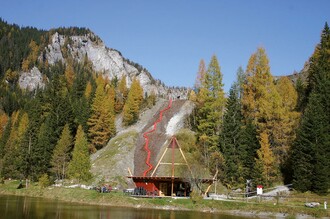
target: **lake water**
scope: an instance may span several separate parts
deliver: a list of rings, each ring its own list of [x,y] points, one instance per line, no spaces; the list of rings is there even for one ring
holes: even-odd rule
[[[215,214],[198,212],[178,211],[147,209],[124,208],[104,206],[98,206],[69,203],[40,198],[26,197],[14,196],[0,195],[0,219],[202,219],[243,219],[243,217]]]

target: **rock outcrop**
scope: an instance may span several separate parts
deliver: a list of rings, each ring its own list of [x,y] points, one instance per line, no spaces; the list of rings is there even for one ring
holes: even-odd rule
[[[92,33],[80,36],[66,36],[56,33],[51,36],[51,43],[45,47],[43,55],[38,58],[41,59],[46,58],[47,62],[52,65],[60,61],[63,63],[67,62],[65,57],[69,56],[79,62],[83,62],[86,57],[90,60],[95,71],[102,73],[104,77],[111,79],[117,78],[119,80],[125,75],[129,88],[134,78],[138,79],[145,93],[149,95],[152,93],[158,96],[168,97],[169,96],[174,97],[187,98],[188,88],[171,88],[166,86],[158,80],[155,80],[147,70],[140,65],[132,62],[124,58],[118,50],[107,48],[101,40]],[[22,82],[23,85],[26,82]]]
[[[43,76],[39,70],[35,67],[33,67],[30,72],[23,72],[20,74],[19,81],[19,85],[22,89],[26,89],[30,91],[37,89],[38,87],[40,88],[44,88],[45,84],[43,80]]]

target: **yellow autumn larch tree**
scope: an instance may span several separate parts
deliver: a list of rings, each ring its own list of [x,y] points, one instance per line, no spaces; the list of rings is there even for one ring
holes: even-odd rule
[[[263,181],[268,186],[272,184],[276,178],[278,169],[276,166],[275,158],[270,147],[268,134],[266,132],[262,132],[260,135],[260,148],[257,152],[256,165],[256,170],[259,170],[262,179],[259,183]]]
[[[75,77],[74,70],[74,69],[71,63],[69,63],[66,65],[65,72],[65,77],[68,84],[68,87],[71,88],[73,84],[74,80],[74,75]]]
[[[87,123],[89,127],[88,135],[92,144],[90,149],[93,151],[100,149],[106,145],[109,140],[115,133],[115,126],[114,103],[114,99],[110,99],[111,95],[108,94],[107,91],[109,85],[105,83],[105,80],[100,76],[96,79],[97,85],[94,100],[93,98],[91,117],[89,118]]]
[[[138,120],[140,109],[141,103],[142,105],[143,95],[143,90],[139,82],[135,77],[132,82],[131,87],[129,91],[127,99],[123,108],[123,122],[125,126],[130,125],[134,123]]]
[[[0,110],[0,137],[1,137],[5,129],[5,128],[7,125],[9,118],[7,114]]]
[[[256,52],[250,56],[245,75],[245,81],[243,85],[242,108],[242,112],[246,120],[252,121],[256,127],[259,134],[265,130],[271,140],[270,142],[275,142],[277,137],[273,135],[273,129],[281,119],[281,115],[283,114],[282,104],[282,100],[275,86],[273,78],[270,71],[269,62],[268,58],[264,49],[259,47]],[[272,144],[271,146],[272,150],[276,145]]]
[[[287,77],[281,77],[276,84],[276,88],[281,98],[281,111],[280,118],[275,124],[274,122],[273,133],[274,137],[276,146],[274,148],[274,153],[279,159],[278,161],[282,163],[287,159],[290,147],[295,138],[295,131],[298,125],[299,120],[300,116],[300,113],[296,111],[298,96],[297,92],[294,86],[292,81]]]

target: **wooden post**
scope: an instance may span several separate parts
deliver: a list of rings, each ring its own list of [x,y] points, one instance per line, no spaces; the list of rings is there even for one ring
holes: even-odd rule
[[[131,171],[129,167],[128,166],[128,171],[131,177],[132,176],[133,176]]]
[[[174,187],[174,178],[172,176],[172,180],[171,191],[171,197],[173,197]]]
[[[172,182],[171,195],[173,198],[174,186],[174,141],[172,141]]]
[[[172,141],[172,180],[174,176],[174,157],[175,159],[174,155],[175,157],[174,150],[174,141]]]

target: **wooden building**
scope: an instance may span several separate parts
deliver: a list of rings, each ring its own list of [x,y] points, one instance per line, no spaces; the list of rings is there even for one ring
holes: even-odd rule
[[[131,178],[134,182],[136,186],[135,195],[160,196],[174,196],[189,197],[191,190],[191,182],[194,177],[189,165],[183,152],[177,140],[173,135],[169,144],[166,148],[150,176],[128,176],[128,178]],[[162,175],[163,176],[157,176],[157,172],[162,166],[164,170],[165,169],[170,171],[170,173]],[[186,177],[176,175],[176,170],[180,168],[186,173]],[[212,184],[214,180],[212,179],[199,179],[200,182],[205,183]],[[178,157],[181,157],[181,161],[178,161]],[[171,161],[169,163],[169,157]]]

